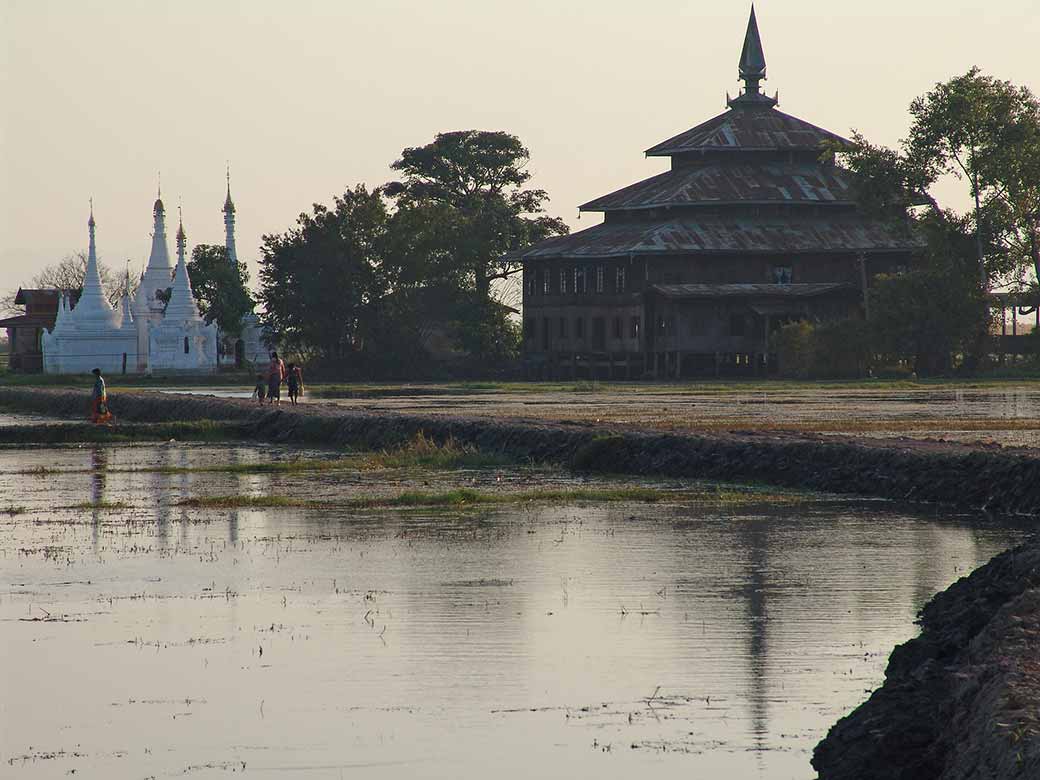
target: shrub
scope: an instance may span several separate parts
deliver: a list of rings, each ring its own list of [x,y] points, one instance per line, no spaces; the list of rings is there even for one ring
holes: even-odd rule
[[[869,328],[864,320],[846,319],[822,323],[811,323],[807,321],[792,322],[781,327],[776,338],[778,366],[781,376],[798,379],[812,378],[853,378],[865,375],[870,353]]]

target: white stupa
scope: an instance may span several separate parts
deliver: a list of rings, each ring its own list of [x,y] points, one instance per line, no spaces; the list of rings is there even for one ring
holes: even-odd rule
[[[165,224],[165,211],[160,190],[153,206],[153,226],[150,255],[135,296],[125,293],[115,309],[106,298],[100,279],[95,246],[95,223],[91,204],[88,259],[80,300],[74,304],[70,295],[61,295],[54,328],[43,335],[44,369],[45,373],[84,373],[96,367],[107,373],[189,372],[194,373],[215,373],[219,364],[261,364],[268,360],[257,316],[250,311],[243,319],[241,333],[236,339],[222,339],[225,345],[223,352],[218,351],[219,336],[216,325],[204,323],[193,295],[186,259],[186,236],[181,219],[177,233],[177,266],[171,263]],[[238,261],[235,240],[235,207],[230,194],[230,172],[224,206],[225,244],[229,261],[237,273]],[[129,291],[129,270],[126,281]]]
[[[148,368],[153,371],[189,371],[196,373],[215,371],[217,367],[217,330],[215,325],[205,323],[199,312],[192,290],[185,258],[186,236],[181,219],[176,237],[178,262],[175,270],[170,298],[159,320],[148,324]]]
[[[96,225],[91,204],[88,226],[89,235],[88,258],[80,298],[73,308],[69,294],[61,294],[57,316],[53,330],[43,333],[44,371],[48,373],[86,373],[97,367],[107,373],[133,371],[138,362],[138,340],[136,332],[123,328],[124,312],[113,309],[104,292],[97,264],[95,232]]]

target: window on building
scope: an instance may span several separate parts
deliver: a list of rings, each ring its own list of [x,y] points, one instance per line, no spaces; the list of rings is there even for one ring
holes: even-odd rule
[[[791,284],[793,275],[791,266],[774,266],[772,270],[773,281],[777,284]]]
[[[667,327],[665,318],[663,315],[659,315],[658,318],[657,329],[659,334],[663,336],[666,332]]]
[[[526,339],[530,339],[534,338],[536,331],[536,322],[534,318],[526,318],[524,325],[524,335]]]
[[[602,317],[594,317],[592,320],[592,340],[593,348],[598,349],[604,349],[606,344],[606,330],[605,319]]]
[[[596,266],[596,279],[595,281],[597,293],[603,293],[605,288],[605,270],[603,266]]]
[[[621,317],[616,317],[613,319],[612,330],[612,336],[615,340],[619,340],[623,338],[623,322]]]
[[[185,335],[183,342],[184,355],[185,354],[189,354],[189,338]]]
[[[734,337],[741,337],[745,336],[746,324],[746,317],[742,314],[732,314],[730,318],[730,335]]]
[[[616,293],[624,293],[626,290],[626,270],[624,266],[620,265],[616,268],[615,281],[615,289]]]
[[[551,336],[550,320],[548,317],[544,317],[542,323],[541,338],[543,351],[549,351],[550,345],[550,334]]]
[[[581,317],[577,317],[574,324],[575,338],[578,339],[584,339],[584,319]]]
[[[630,338],[638,340],[640,336],[641,321],[639,316],[632,316],[630,323]]]
[[[564,267],[561,267],[560,272],[560,277],[559,281],[560,285],[560,294],[566,294],[568,290],[568,278],[570,270]]]
[[[583,294],[587,292],[586,279],[586,271],[584,267],[580,266],[576,266],[574,270],[574,292],[577,294]]]
[[[546,295],[550,293],[550,278],[551,274],[549,269],[545,269],[541,274],[541,282],[540,284],[541,292]]]
[[[525,273],[525,291],[527,295],[533,297],[535,293],[535,272],[531,270],[526,272]]]
[[[560,316],[559,321],[559,339],[566,339],[568,334],[568,318]]]

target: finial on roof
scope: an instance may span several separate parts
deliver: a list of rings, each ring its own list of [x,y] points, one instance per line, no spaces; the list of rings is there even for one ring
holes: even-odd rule
[[[178,203],[178,214],[179,224],[176,238],[179,246],[182,245],[186,237],[183,226],[182,209],[181,205]]]
[[[760,82],[766,79],[766,61],[757,22],[754,5],[752,4],[738,68],[739,78],[746,84],[743,92],[736,98],[727,101],[728,106],[742,105],[775,106],[778,101],[760,93]]]
[[[153,211],[157,217],[164,212],[164,206],[161,199],[161,169],[158,173],[157,198],[153,207]]]
[[[230,189],[230,164],[228,160],[226,167],[227,193],[223,210],[225,214],[229,214],[234,213],[235,209],[231,196]]]
[[[89,200],[90,208],[90,212],[88,222],[88,227],[94,227],[95,223],[93,212],[93,201],[92,196]]]

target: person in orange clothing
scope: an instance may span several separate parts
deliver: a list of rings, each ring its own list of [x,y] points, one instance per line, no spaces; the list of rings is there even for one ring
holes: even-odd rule
[[[91,409],[91,419],[94,424],[112,424],[114,421],[114,417],[111,412],[108,405],[106,385],[99,368],[95,368],[91,371],[95,378],[92,394]]]

